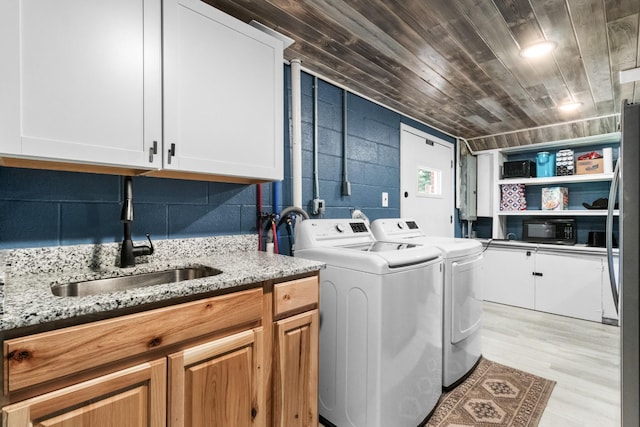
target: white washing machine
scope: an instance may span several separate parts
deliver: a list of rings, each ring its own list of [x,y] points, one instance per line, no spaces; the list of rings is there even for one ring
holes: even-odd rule
[[[443,265],[440,250],[408,243],[378,243],[362,219],[340,220],[324,219],[302,221],[296,225],[295,234],[296,247],[295,256],[326,262],[326,268],[320,271],[319,413],[323,425],[345,427],[415,427],[422,424],[434,408],[442,392],[442,285]]]
[[[469,375],[479,360],[482,351],[481,328],[482,313],[483,265],[482,245],[477,241],[470,239],[435,237],[427,237],[415,221],[409,218],[401,219],[377,219],[371,225],[371,230],[378,241],[401,241],[438,247],[442,252],[445,267],[443,296],[443,387],[447,390],[453,388]]]

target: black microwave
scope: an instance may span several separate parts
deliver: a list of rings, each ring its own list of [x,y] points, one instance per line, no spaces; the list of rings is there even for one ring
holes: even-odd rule
[[[571,218],[533,218],[523,220],[522,240],[527,242],[572,245],[576,244],[576,234],[575,219]]]
[[[526,178],[531,177],[536,177],[536,163],[528,160],[522,161],[510,161],[504,162],[503,167],[503,178],[511,178],[522,177]]]

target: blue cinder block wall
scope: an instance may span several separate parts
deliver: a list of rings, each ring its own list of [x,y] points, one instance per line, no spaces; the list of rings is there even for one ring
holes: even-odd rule
[[[454,144],[455,140],[451,137],[351,93],[347,93],[347,160],[348,180],[351,185],[351,196],[341,196],[342,181],[343,119],[343,90],[318,78],[318,146],[319,196],[326,201],[326,218],[349,218],[353,209],[361,209],[371,220],[382,217],[397,217],[400,213],[400,124],[405,123],[423,131],[437,136]],[[313,130],[313,91],[314,79],[310,74],[302,73],[301,81],[302,93],[302,144],[303,208],[310,212],[313,196]],[[288,206],[292,204],[290,151],[289,146],[289,127],[285,126],[285,181],[283,185],[283,204]],[[290,100],[290,68],[286,66],[287,98],[287,108]],[[381,208],[381,192],[389,192],[389,207]]]
[[[118,242],[122,240],[123,230],[120,220],[123,180],[120,176],[10,168],[2,167],[0,171],[0,248],[16,248],[94,243]],[[247,233],[256,232],[255,186],[141,177],[133,177],[134,208],[133,239],[144,240],[147,232],[154,239],[161,239]]]
[[[347,133],[348,178],[351,184],[351,196],[341,197],[342,159],[342,90],[319,79],[318,96],[319,174],[320,194],[327,206],[325,218],[342,218],[350,216],[352,208],[361,209],[370,219],[399,216],[399,164],[400,123],[404,123],[454,143],[453,138],[348,92]],[[122,241],[122,226],[119,220],[122,200],[122,177],[116,176],[0,167],[0,249],[94,243],[117,242]],[[146,232],[156,239],[195,237],[219,235],[256,233],[256,186],[142,177],[133,177],[134,208],[133,239],[142,241]],[[309,204],[313,197],[313,76],[302,73],[302,94],[303,202],[305,210],[310,210]],[[285,66],[285,178],[282,184],[282,208],[292,205],[290,147],[290,96],[291,90],[290,67]],[[272,212],[273,184],[263,184],[263,210]],[[282,226],[280,244],[284,253],[288,253],[286,231]],[[389,208],[381,208],[382,191],[389,193]]]

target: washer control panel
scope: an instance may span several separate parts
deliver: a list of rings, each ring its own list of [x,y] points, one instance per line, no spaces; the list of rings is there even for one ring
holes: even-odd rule
[[[316,246],[332,246],[358,244],[375,242],[375,237],[363,219],[309,219],[296,224],[296,248]]]

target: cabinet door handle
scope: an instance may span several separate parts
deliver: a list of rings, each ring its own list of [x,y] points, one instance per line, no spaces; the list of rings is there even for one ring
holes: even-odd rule
[[[153,145],[149,148],[149,162],[152,163],[153,163],[153,157],[156,153],[157,155],[157,141],[153,141]]]
[[[539,277],[543,277],[543,273],[537,272],[533,272],[532,275],[535,276]]]
[[[171,159],[174,155],[175,157],[175,143],[172,143],[169,150],[168,151],[168,164],[171,164]]]

